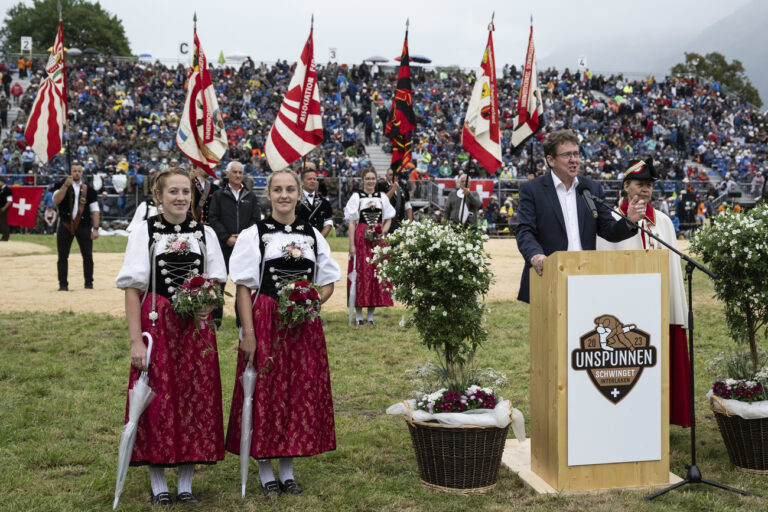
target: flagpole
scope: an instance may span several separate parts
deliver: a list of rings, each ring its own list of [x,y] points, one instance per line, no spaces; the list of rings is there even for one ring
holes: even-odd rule
[[[70,141],[71,137],[68,120],[68,98],[67,79],[65,49],[63,34],[63,25],[62,6],[60,0],[57,3],[59,18],[59,22],[62,26],[62,63],[63,83],[64,109],[65,116],[64,123],[64,133],[66,137],[66,141],[67,171],[70,172],[72,167],[71,158]]]
[[[468,191],[468,194],[464,194],[460,210],[460,214],[459,218],[460,224],[465,224],[463,218],[466,207],[467,195],[472,193],[469,188],[470,184],[470,179],[469,168],[466,174],[466,183],[465,187]],[[493,11],[491,20],[488,26],[488,29],[490,33],[495,30],[494,21],[495,15],[495,11]],[[461,187],[459,178],[458,186]],[[480,219],[475,219],[476,222]]]

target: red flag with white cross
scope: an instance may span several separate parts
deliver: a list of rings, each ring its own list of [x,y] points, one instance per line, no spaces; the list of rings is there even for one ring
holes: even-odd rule
[[[37,214],[40,201],[45,187],[22,187],[16,186],[11,188],[12,196],[12,202],[7,216],[9,225],[32,228],[36,225]]]

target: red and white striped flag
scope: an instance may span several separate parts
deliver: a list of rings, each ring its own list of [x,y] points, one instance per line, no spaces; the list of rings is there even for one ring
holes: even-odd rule
[[[518,150],[530,137],[545,126],[543,103],[538,85],[533,38],[533,26],[531,25],[528,48],[518,104],[518,117],[514,122],[511,144],[514,151]]]
[[[60,152],[62,145],[62,136],[67,114],[66,81],[63,33],[63,22],[60,17],[57,36],[53,45],[46,68],[47,76],[41,83],[30,114],[24,134],[25,140],[31,147],[42,163],[46,163]]]
[[[490,23],[488,39],[480,67],[476,73],[476,80],[468,106],[461,138],[463,147],[492,175],[502,163],[500,139],[499,114],[497,91],[495,58],[492,39],[493,23]]]
[[[265,144],[265,151],[268,164],[272,170],[282,170],[323,143],[322,114],[313,49],[313,28],[310,33],[283,101]]]
[[[221,159],[228,147],[227,135],[208,67],[208,63],[201,46],[197,34],[195,25],[194,34],[194,45],[193,64],[188,78],[187,93],[184,109],[180,118],[176,138],[176,143],[182,153],[188,157],[195,165],[204,170],[211,176],[216,177],[213,169]]]

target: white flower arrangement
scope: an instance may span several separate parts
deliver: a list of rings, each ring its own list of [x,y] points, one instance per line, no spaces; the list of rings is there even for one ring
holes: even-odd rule
[[[756,342],[759,331],[764,331],[768,320],[768,239],[768,205],[762,204],[744,213],[737,213],[729,210],[723,215],[717,216],[711,226],[697,230],[691,240],[691,251],[702,256],[703,261],[717,277],[714,281],[715,294],[725,305],[725,314],[731,337],[738,343],[748,342],[753,376],[759,369],[758,352]]]
[[[487,337],[483,319],[486,309],[484,299],[493,280],[489,262],[490,258],[482,247],[488,236],[474,230],[456,230],[453,226],[437,224],[431,221],[417,223],[405,221],[397,231],[387,237],[388,245],[374,247],[373,259],[379,281],[393,283],[393,297],[414,312],[407,325],[416,327],[425,345],[440,352],[445,359],[447,367],[465,364],[470,360],[476,349]]]

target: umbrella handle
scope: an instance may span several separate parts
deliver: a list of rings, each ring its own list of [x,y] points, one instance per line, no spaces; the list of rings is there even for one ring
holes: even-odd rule
[[[152,335],[148,332],[142,332],[142,337],[148,338],[147,339],[147,346],[146,361],[147,371],[149,368],[150,364],[150,360],[153,343],[153,339]]]

